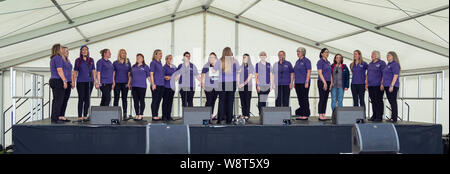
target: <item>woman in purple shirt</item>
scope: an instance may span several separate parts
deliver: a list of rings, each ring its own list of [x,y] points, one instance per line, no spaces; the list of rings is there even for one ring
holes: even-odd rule
[[[397,94],[399,87],[399,76],[401,68],[400,65],[399,59],[396,53],[392,51],[389,51],[387,55],[388,65],[384,68],[383,73],[383,84],[385,91],[386,95],[391,106],[392,111],[391,114],[391,118],[388,120],[391,122],[397,122],[398,114],[397,98]]]
[[[123,120],[127,120],[127,102],[128,90],[130,89],[131,81],[131,65],[128,58],[127,57],[127,53],[125,49],[120,49],[118,55],[117,59],[113,64],[114,69],[113,76],[113,83],[114,97],[113,106],[118,106],[120,97],[120,93],[122,93],[122,98]],[[131,119],[131,114],[130,117]]]
[[[360,50],[355,50],[353,53],[353,61],[350,65],[350,67],[352,74],[351,90],[353,99],[353,106],[356,106],[365,107],[365,100],[364,102],[365,94],[365,89],[367,89],[367,77],[366,73],[368,66],[368,64],[363,60],[362,55]]]
[[[95,68],[94,59],[89,56],[89,51],[88,46],[84,45],[80,47],[80,57],[75,60],[72,85],[76,85],[77,90],[78,94],[78,121],[88,121],[88,117],[87,117],[90,105],[90,98],[94,85],[94,81],[96,81],[96,73]]]
[[[273,67],[272,78],[274,78],[274,81],[276,85],[275,88],[275,92],[276,100],[275,105],[278,107],[289,107],[290,91],[294,85],[294,70],[292,64],[288,61],[284,59],[286,59],[286,55],[284,51],[279,51],[278,54],[279,61],[275,63],[274,63]]]
[[[258,105],[259,115],[263,114],[262,113],[262,107],[266,107],[268,96],[270,92],[271,89],[273,89],[273,79],[270,77],[271,67],[270,63],[266,61],[267,56],[266,52],[263,51],[259,53],[260,62],[256,63],[255,68],[255,76],[256,88],[258,96]]]
[[[216,117],[214,115],[214,108],[218,95],[218,72],[219,70],[217,65],[219,64],[218,61],[216,54],[213,52],[211,52],[208,59],[208,63],[205,64],[202,70],[201,79],[201,86],[204,90],[206,98],[205,108],[206,107],[211,107],[211,118],[216,121]]]
[[[100,51],[100,53],[102,58],[101,59],[97,61],[97,79],[96,88],[101,90],[102,94],[101,102],[100,106],[108,106],[110,105],[111,97],[111,91],[113,87],[113,74],[114,68],[110,60],[109,60],[111,57],[111,53],[109,49],[104,49]]]
[[[51,78],[50,76],[49,84],[52,89],[53,97],[52,104],[51,121],[54,123],[70,122],[67,118],[62,115],[62,109],[64,97],[65,89],[69,88],[67,84],[68,80],[65,76],[63,68],[64,68],[64,62],[62,56],[61,57],[63,50],[61,44],[56,44],[52,46],[50,61],[50,66]]]
[[[145,107],[145,98],[147,86],[146,80],[147,78],[150,83],[150,69],[146,64],[144,59],[144,55],[140,53],[139,52],[136,56],[136,63],[132,66],[131,75],[132,96],[133,96],[134,105],[136,116],[135,121],[142,121],[143,119],[143,115]]]
[[[245,120],[248,120],[250,116],[250,111],[252,92],[252,79],[254,72],[254,68],[249,54],[244,54],[243,57],[242,61],[242,65],[240,66],[239,75],[238,85],[239,89],[239,95],[241,103],[242,113],[243,116]]]
[[[173,121],[172,117],[171,116],[173,101],[175,90],[175,86],[172,80],[172,76],[174,72],[175,72],[177,68],[176,66],[172,64],[173,58],[170,54],[165,57],[165,63],[166,63],[163,68],[164,70],[164,88],[165,86],[164,93],[162,103],[162,116],[163,120],[168,120]]]
[[[234,100],[236,88],[236,82],[237,68],[238,64],[234,57],[230,47],[223,48],[222,57],[220,58],[219,67],[220,76],[219,80],[222,82],[219,85],[220,90],[219,95],[219,101],[218,120],[217,124],[220,124],[221,120],[225,120],[227,125],[232,123],[233,113]]]
[[[182,106],[185,107],[193,107],[193,99],[195,92],[195,79],[201,81],[200,76],[198,72],[198,70],[196,66],[190,62],[190,56],[191,56],[189,52],[185,52],[183,55],[183,63],[181,64],[177,67],[177,71],[175,73],[176,80],[179,80],[179,86],[180,90],[179,93],[182,99]]]
[[[72,65],[68,57],[69,56],[69,52],[67,47],[62,47],[63,49],[62,55],[63,61],[63,68],[64,74],[67,80],[68,87],[65,90],[63,103],[61,113],[62,116],[65,116],[67,105],[68,101],[70,97],[71,91],[75,86],[72,82],[73,77],[72,72]]]
[[[307,120],[310,115],[309,96],[309,89],[311,70],[311,63],[309,59],[305,57],[306,53],[306,49],[302,47],[301,47],[297,49],[297,53],[298,59],[294,67],[295,88],[299,105],[300,106],[295,112],[296,115],[300,117],[296,118],[299,120]]]
[[[381,122],[384,110],[383,96],[383,92],[384,88],[382,85],[383,74],[382,70],[383,71],[386,65],[384,61],[380,59],[380,52],[378,51],[373,51],[371,56],[372,60],[369,64],[368,66],[367,75],[367,80],[369,95],[369,97],[371,100],[373,110],[373,114],[369,121],[372,121]]]
[[[152,57],[152,61],[150,64],[150,77],[151,81],[152,101],[151,105],[152,117],[152,121],[159,121],[160,119],[158,116],[159,107],[163,96],[165,87],[164,86],[164,71],[163,66],[161,61],[162,57],[162,51],[158,49],[156,50],[155,50]],[[163,121],[169,121],[165,119],[164,119]]]
[[[327,59],[329,55],[329,51],[327,48],[323,48],[320,53],[320,60],[317,62],[318,80],[319,99],[318,108],[319,117],[319,121],[326,121],[327,119],[325,115],[326,111],[327,102],[328,100],[329,94],[332,88],[332,82],[331,84],[332,79],[331,72],[331,65],[329,61]]]

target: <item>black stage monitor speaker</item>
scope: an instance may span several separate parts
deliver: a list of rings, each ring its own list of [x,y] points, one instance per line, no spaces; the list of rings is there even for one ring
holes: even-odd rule
[[[292,116],[291,113],[291,108],[289,107],[262,107],[262,112],[260,116],[260,120],[263,125],[289,125],[285,122],[290,122]]]
[[[358,120],[364,119],[364,107],[336,107],[333,112],[332,115],[332,123],[335,124],[355,124],[357,121]]]
[[[119,125],[121,120],[121,115],[122,111],[121,107],[117,106],[113,107],[107,106],[93,106],[91,107],[90,124],[107,125]]]
[[[400,148],[398,136],[395,126],[391,123],[387,124],[381,123],[376,124],[355,124],[352,129],[352,154],[394,154],[399,153]]]
[[[188,125],[203,125],[205,120],[208,120],[208,122],[211,118],[211,107],[183,107],[183,124]]]
[[[149,154],[190,154],[190,140],[189,125],[177,125],[155,124],[148,124],[147,128],[146,139],[146,153]]]

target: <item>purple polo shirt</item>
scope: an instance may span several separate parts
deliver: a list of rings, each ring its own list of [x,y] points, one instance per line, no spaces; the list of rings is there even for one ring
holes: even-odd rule
[[[163,67],[164,72],[164,76],[169,76],[173,77],[172,76],[177,69],[178,68],[174,65],[173,64],[169,67],[168,63],[167,65],[166,63]],[[164,84],[165,88],[170,88],[174,89],[175,88],[175,84],[172,84],[170,83],[174,81],[168,80],[164,80]]]
[[[164,71],[163,66],[161,62],[155,59],[151,62],[150,67],[150,72],[151,72],[155,73],[153,75],[155,85],[160,86],[164,86]]]
[[[179,65],[177,69],[177,74],[180,74],[179,83],[179,87],[182,88],[187,88],[191,87],[191,88],[195,87],[195,77],[198,76],[198,70],[196,66],[190,62],[188,67],[185,66],[183,62],[182,64]],[[185,79],[189,79],[189,81],[186,81],[188,80],[183,81],[183,77]]]
[[[92,71],[95,70],[94,60],[91,58],[87,59],[86,61],[82,58],[78,58],[75,60],[74,67],[74,71],[78,71],[77,82],[92,82],[93,80],[93,76]]]
[[[353,65],[352,74],[352,83],[350,84],[365,84],[366,73],[368,66],[369,65],[365,62],[363,62],[359,64],[355,64]]]
[[[383,72],[383,86],[387,86],[388,87],[391,85],[394,75],[399,75],[400,71],[400,66],[397,62],[393,61],[391,63],[390,61],[384,69]],[[397,79],[394,86],[397,87],[399,87],[399,79]]]
[[[133,66],[131,70],[132,78],[132,87],[147,88],[147,82],[146,84],[147,79],[150,75],[150,69],[147,65],[143,65],[139,66],[135,65],[137,66]]]
[[[367,71],[368,85],[369,86],[380,86],[381,84],[382,77],[383,71],[386,65],[384,61],[382,60],[378,60],[378,61],[374,63],[374,62],[369,63]]]
[[[326,62],[323,58],[319,58],[321,59],[317,62],[317,70],[322,70],[322,74],[324,78],[327,82],[330,82],[331,80],[331,65],[329,61],[327,59]],[[320,76],[318,76],[319,81],[320,80]]]
[[[219,71],[217,62],[215,66],[213,66],[209,63],[207,63],[203,66],[202,70],[202,74],[205,74],[205,83],[204,81],[205,87],[213,88],[217,88],[219,81],[218,83],[219,78],[218,76],[212,77],[211,77],[209,72],[210,68],[213,68],[215,71]],[[217,72],[218,75],[219,72]]]
[[[266,62],[265,66],[263,63],[259,62],[256,65],[255,71],[258,75],[258,85],[270,85],[270,78],[271,66],[269,62]]]
[[[101,77],[100,79],[100,83],[105,84],[112,84],[113,82],[113,74],[114,68],[110,60],[106,60],[102,58],[103,59],[98,60],[97,63],[97,72],[100,72]]]
[[[50,62],[50,69],[51,75],[51,79],[60,79],[60,76],[58,74],[57,68],[63,68],[64,64],[63,60],[61,56],[56,55],[55,57],[54,55]]]
[[[311,63],[309,59],[305,57],[301,58],[303,59],[298,59],[294,67],[294,75],[295,83],[298,84],[305,84],[307,73],[308,70],[311,70]],[[309,79],[309,81],[308,84],[310,81]]]
[[[63,70],[65,77],[68,82],[72,82],[71,76],[72,74],[72,65],[70,61],[71,60],[64,61],[63,59]]]
[[[280,85],[289,85],[291,81],[291,73],[294,73],[294,70],[291,63],[290,62],[285,60],[280,65],[280,62],[278,60],[273,66],[273,72],[272,72],[274,75],[275,84]]]
[[[115,73],[115,82],[118,83],[128,83],[129,77],[128,78],[128,73],[131,72],[131,66],[130,62],[126,63],[125,64],[125,60],[123,63],[120,63],[120,61],[115,60],[117,61],[114,61],[113,65]]]
[[[247,79],[250,74],[254,74],[255,70],[253,65],[251,64],[247,64],[246,67],[243,63],[240,67],[240,84],[243,84]],[[250,79],[248,83],[248,84],[244,85],[249,87],[249,88],[253,87],[252,86],[252,80]],[[251,90],[251,89],[248,89],[250,90]]]

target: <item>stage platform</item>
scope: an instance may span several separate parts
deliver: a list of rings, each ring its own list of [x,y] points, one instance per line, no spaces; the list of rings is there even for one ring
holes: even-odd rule
[[[259,117],[252,117],[245,126],[233,125],[222,125],[212,124],[208,126],[190,126],[191,154],[328,154],[351,153],[351,133],[352,125],[334,125],[330,121],[320,122],[316,117],[312,117],[307,121],[293,120],[290,126],[260,126]],[[145,154],[146,138],[146,124],[153,122],[148,117],[146,122],[124,121],[119,125],[91,125],[87,123],[74,123],[52,124],[49,119],[21,124],[13,126],[12,132],[14,147],[14,153],[21,154],[119,154]],[[400,152],[404,154],[443,154],[442,137],[442,126],[428,123],[408,122],[397,122],[396,126],[400,143]],[[165,124],[182,124],[182,119],[168,122]],[[161,124],[161,121],[156,121],[155,124]]]

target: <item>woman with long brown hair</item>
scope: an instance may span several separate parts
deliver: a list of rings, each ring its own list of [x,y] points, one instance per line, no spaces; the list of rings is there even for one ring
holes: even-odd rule
[[[145,107],[145,98],[147,86],[146,78],[149,82],[150,80],[150,68],[146,65],[144,57],[144,55],[140,53],[139,52],[136,56],[136,63],[132,66],[131,75],[132,73],[131,79],[132,93],[134,104],[135,111],[136,115],[135,121],[142,121],[143,119],[143,115]]]
[[[250,116],[250,111],[251,101],[253,82],[252,84],[252,79],[254,72],[254,67],[251,61],[250,55],[246,53],[245,55],[244,53],[242,60],[242,64],[241,64],[238,77],[239,77],[238,83],[239,91],[239,95],[241,103],[242,112],[242,116],[243,116],[245,120],[248,120]]]
[[[343,106],[343,102],[344,92],[348,90],[349,86],[349,82],[350,74],[349,70],[343,61],[343,56],[340,54],[336,54],[334,58],[334,62],[332,66],[332,83],[331,98],[332,98],[331,107],[333,112],[336,106],[341,107]]]
[[[327,119],[325,115],[326,111],[327,101],[328,101],[329,93],[330,92],[332,88],[332,84],[331,65],[329,61],[328,62],[329,51],[327,48],[323,48],[320,53],[319,58],[321,59],[317,62],[318,80],[317,85],[319,92],[319,101],[318,105],[319,121],[326,121]]]
[[[52,104],[51,121],[54,123],[70,122],[67,118],[62,115],[62,109],[65,91],[68,87],[68,78],[65,76],[63,68],[64,68],[64,62],[62,56],[63,49],[60,44],[56,44],[52,46],[50,60],[50,68],[51,76],[49,82],[49,84],[52,90],[53,96]]]
[[[65,90],[64,94],[64,98],[62,107],[61,114],[63,116],[65,116],[66,111],[69,98],[70,98],[71,90],[71,89],[75,88],[75,86],[73,82],[72,84],[73,78],[72,69],[72,65],[68,57],[69,55],[69,51],[67,47],[62,47],[63,53],[62,51],[63,65],[64,63],[63,68],[64,74],[67,80],[67,86],[68,86]]]
[[[96,73],[94,59],[90,57],[89,50],[86,44],[80,47],[80,51],[79,58],[76,59],[74,65],[73,79],[72,84],[76,84],[78,95],[78,121],[88,121],[88,113],[90,105],[90,98],[94,84],[96,80]]]
[[[123,119],[126,120],[127,116],[127,100],[128,90],[130,89],[131,81],[131,65],[128,58],[127,57],[127,53],[125,49],[120,49],[118,53],[117,59],[113,64],[114,70],[113,75],[114,97],[113,106],[118,106],[121,92],[122,94],[121,100],[122,98]]]
[[[391,106],[392,111],[391,114],[391,118],[388,120],[391,122],[397,122],[398,114],[397,95],[400,83],[399,82],[399,76],[401,68],[400,63],[398,56],[395,51],[389,51],[387,55],[387,59],[388,63],[384,69],[383,72],[383,84],[385,91],[386,95]]]
[[[368,64],[363,60],[362,55],[360,50],[355,50],[353,53],[353,61],[350,65],[350,69],[352,73],[351,92],[352,92],[353,102],[353,106],[356,106],[365,107],[365,100],[364,102],[365,94],[365,90],[367,87],[367,78],[366,71],[367,73]]]
[[[223,49],[222,55],[219,62],[220,64],[219,68],[220,72],[220,76],[219,81],[221,82],[219,86],[220,90],[219,97],[218,124],[223,120],[225,120],[227,125],[232,123],[233,116],[234,96],[235,98],[236,84],[238,64],[234,57],[230,47],[227,47]]]
[[[219,61],[215,53],[211,52],[209,56],[208,61],[203,67],[201,77],[201,86],[204,90],[206,98],[205,108],[206,107],[211,107],[211,117],[213,120],[217,119],[214,115],[213,111],[214,111],[215,102],[216,102],[218,95],[218,73],[217,73],[219,70],[217,65],[219,64],[218,61]]]
[[[162,57],[162,51],[158,49],[156,49],[153,54],[152,58],[152,62],[150,64],[150,77],[151,81],[152,101],[151,105],[152,119],[154,121],[159,121],[158,113],[161,100],[162,100],[165,88],[164,87],[164,71],[163,66],[161,61]],[[169,121],[165,119],[164,119],[163,121]]]
[[[101,102],[100,106],[108,106],[110,105],[111,97],[111,90],[114,88],[113,83],[113,72],[114,68],[110,60],[109,60],[111,57],[111,53],[109,49],[104,49],[100,51],[101,57],[101,59],[97,61],[97,78],[96,89],[100,88],[102,95]]]

